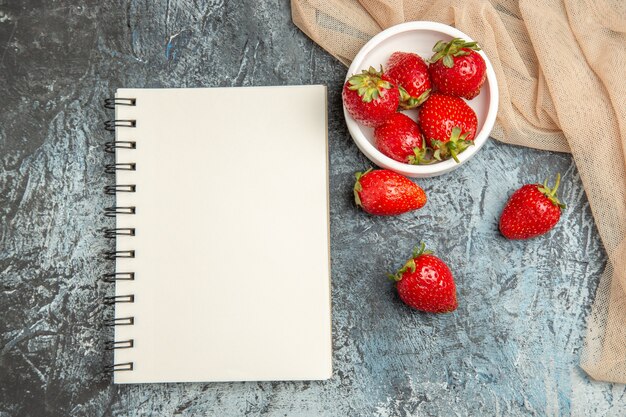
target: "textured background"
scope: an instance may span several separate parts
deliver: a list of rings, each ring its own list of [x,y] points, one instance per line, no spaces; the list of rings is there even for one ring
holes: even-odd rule
[[[524,415],[625,416],[624,386],[591,382],[578,367],[584,324],[605,258],[578,175],[570,156],[488,143],[478,157],[448,176],[419,181],[431,200],[423,210],[394,218],[373,218],[356,210],[351,199],[352,172],[370,166],[350,140],[341,115],[340,89],[346,69],[306,38],[291,22],[288,1],[133,1],[0,0],[0,416],[94,416],[197,415],[424,416],[449,415],[520,416]],[[102,345],[112,335],[101,319],[112,312],[98,301],[113,290],[97,278],[113,267],[97,255],[112,246],[95,231],[113,223],[101,216],[101,210],[113,201],[100,190],[112,180],[101,169],[112,157],[101,150],[109,136],[102,130],[102,121],[112,116],[100,103],[118,87],[194,87],[325,83],[329,88],[334,376],[327,382],[177,384],[116,386],[100,370],[112,361]],[[461,305],[455,314],[434,316],[412,312],[399,302],[384,274],[401,266],[419,240],[424,240],[454,269]],[[509,194],[523,183],[541,181],[560,172],[565,176],[561,194],[569,206],[556,230],[542,238],[524,242],[508,242],[497,233],[497,218]]]

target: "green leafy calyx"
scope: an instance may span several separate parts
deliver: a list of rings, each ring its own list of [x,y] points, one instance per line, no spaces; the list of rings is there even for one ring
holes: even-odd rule
[[[417,258],[423,255],[430,254],[432,254],[432,251],[426,249],[426,246],[424,242],[420,242],[420,246],[416,246],[413,251],[413,259]]]
[[[480,51],[481,49],[476,42],[468,42],[461,38],[455,38],[448,42],[438,41],[433,48],[434,55],[430,58],[429,62],[432,63],[442,60],[444,66],[451,69],[454,65],[453,57],[467,56],[471,52],[467,50]]]
[[[432,163],[433,161],[427,158],[427,152],[428,150],[424,139],[422,137],[422,146],[413,148],[413,153],[415,154],[409,156],[407,162],[413,165],[422,165]]]
[[[419,106],[425,102],[428,98],[432,89],[425,90],[420,96],[416,97],[411,96],[403,87],[399,86],[400,98],[400,107],[405,110],[411,109]]]
[[[470,146],[474,144],[474,141],[465,139],[469,136],[469,132],[462,133],[461,127],[454,127],[451,132],[451,136],[447,142],[443,142],[438,140],[431,140],[431,143],[434,149],[433,157],[438,160],[447,159],[450,155],[457,163],[461,163],[457,156]]]
[[[432,251],[426,250],[425,243],[421,242],[420,246],[414,248],[412,258],[407,261],[403,267],[398,270],[395,274],[388,274],[388,277],[392,280],[396,282],[400,281],[404,273],[408,272],[413,273],[416,271],[416,265],[415,260],[421,256],[428,254],[432,254]]]
[[[355,178],[356,180],[353,188],[354,194],[355,202],[358,207],[362,207],[361,200],[359,194],[360,191],[362,191],[362,186],[360,182],[360,179],[365,175],[371,171],[372,171],[372,168],[370,168],[364,172],[356,172],[355,174]]]
[[[550,188],[547,184],[547,178],[542,185],[538,186],[538,190],[550,200],[554,205],[559,207],[562,209],[566,208],[566,204],[560,202],[556,195],[558,189],[560,184],[560,179],[561,177],[559,172],[557,176],[554,187]]]
[[[387,81],[382,78],[383,70],[381,65],[380,72],[370,66],[369,69],[363,71],[359,74],[352,75],[348,80],[349,90],[356,91],[363,101],[364,102],[368,103],[378,98],[383,90],[393,88],[393,84],[391,82]]]

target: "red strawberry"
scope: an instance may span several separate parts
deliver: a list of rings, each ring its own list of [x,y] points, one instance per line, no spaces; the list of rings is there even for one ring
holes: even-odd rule
[[[414,164],[418,164],[424,161],[425,146],[422,134],[417,123],[407,116],[401,113],[395,113],[383,124],[377,127],[374,131],[375,145],[382,153],[399,162]]]
[[[396,112],[399,104],[399,93],[398,89],[382,71],[378,72],[372,66],[367,70],[363,70],[361,74],[357,74],[350,77],[344,86],[342,95],[344,105],[349,114],[358,122],[366,126],[375,127],[385,122],[390,116]]]
[[[398,85],[401,99],[400,106],[404,109],[409,109],[414,108],[420,105],[427,99],[431,89],[431,81],[428,72],[428,66],[424,60],[418,55],[414,53],[400,52],[394,52],[388,60],[386,75],[394,82]]]
[[[424,243],[420,247],[415,249],[412,257],[395,275],[388,276],[396,282],[396,289],[401,300],[407,305],[415,309],[432,313],[442,313],[454,311],[458,306],[455,283],[451,272],[447,265],[430,251],[426,251]]]
[[[433,48],[434,55],[431,57],[429,71],[432,82],[437,89],[441,93],[465,98],[469,100],[477,96],[486,78],[486,65],[484,60],[481,55],[475,51],[481,51],[476,42],[468,42],[459,38],[455,38],[448,42],[438,41]]]
[[[437,93],[433,93],[427,101],[419,108],[419,125],[424,135],[426,144],[434,150],[433,157],[438,160],[447,159],[451,156],[455,161],[459,162],[457,155],[472,144],[477,130],[477,117],[474,111],[460,98]]]
[[[554,227],[559,221],[562,209],[567,207],[555,197],[561,180],[558,173],[555,185],[552,189],[547,186],[547,181],[542,184],[528,184],[515,191],[505,206],[500,218],[499,227],[502,234],[509,239],[529,239],[544,234]]]
[[[400,214],[423,207],[427,200],[425,192],[417,185],[405,177],[390,170],[370,170],[363,173],[359,172],[355,173],[356,181],[354,187],[354,195],[356,204],[361,207],[368,213],[375,215],[395,215]]]

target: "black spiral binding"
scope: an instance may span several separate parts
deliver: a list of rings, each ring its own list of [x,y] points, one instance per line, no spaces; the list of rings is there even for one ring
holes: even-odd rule
[[[119,303],[133,303],[134,301],[134,295],[130,295],[108,296],[104,297],[103,303],[106,305],[113,305]]]
[[[133,206],[126,207],[112,206],[113,207],[108,207],[104,209],[104,215],[108,217],[115,217],[119,214],[127,214],[134,215],[136,212],[136,208]]]
[[[136,185],[132,184],[127,184],[123,185],[118,184],[111,186],[105,186],[104,191],[106,194],[113,195],[120,192],[136,192]]]
[[[133,250],[126,250],[122,251],[108,251],[104,252],[104,258],[107,260],[114,260],[120,258],[135,258],[135,251]]]
[[[120,141],[114,140],[105,143],[104,150],[109,153],[115,153],[119,150],[126,151],[136,149],[136,141]],[[136,233],[135,228],[103,228],[99,230],[105,238],[114,239],[120,236],[133,237]],[[113,283],[120,281],[131,281],[135,279],[135,272],[115,272],[103,274],[101,278],[104,282]],[[104,217],[115,217],[119,215],[134,215],[136,211],[136,206],[112,206],[104,209]],[[136,120],[129,120],[115,119],[106,121],[104,125],[106,130],[114,132],[119,128],[136,128]],[[104,187],[104,192],[109,195],[115,195],[119,193],[136,193],[136,184],[115,184]],[[123,162],[105,165],[105,173],[114,175],[119,171],[136,171],[136,162]],[[104,108],[113,109],[117,106],[136,106],[136,98],[106,98],[104,104]],[[120,303],[132,303],[136,300],[134,294],[105,296],[102,302],[106,305],[114,305]],[[116,250],[104,252],[103,256],[107,260],[115,260],[119,258],[135,258],[135,250]],[[118,341],[114,340],[105,342],[105,350],[126,349],[134,348],[134,339]],[[113,317],[104,321],[107,326],[132,326],[135,322],[135,317]],[[105,367],[105,372],[110,373],[134,370],[134,362],[111,364]]]
[[[135,236],[135,228],[103,228],[99,231],[103,233],[103,234],[105,238],[115,238],[118,236]]]
[[[114,272],[116,273],[111,273],[103,274],[101,278],[105,282],[110,283],[114,283],[117,281],[132,280],[130,281],[134,280],[134,272]]]
[[[104,103],[104,107],[108,109],[115,109],[115,106],[121,105],[130,106],[135,106],[136,104],[136,99],[132,98],[107,98]]]
[[[131,171],[135,171],[136,169],[136,164],[134,163],[117,163],[113,164],[107,164],[105,167],[105,173],[110,174],[115,174],[117,170]]]
[[[108,326],[119,326],[130,325],[134,325],[134,317],[124,317],[122,318],[112,318],[105,320],[105,325]]]
[[[117,148],[118,149],[136,149],[136,142],[134,141],[111,141],[105,143],[105,151],[109,153],[115,153]],[[106,173],[106,169],[105,167],[105,171]]]
[[[123,363],[106,366],[104,370],[106,372],[111,373],[119,371],[132,371],[134,366],[133,362],[129,362],[127,363]]]
[[[105,129],[112,132],[115,132],[115,129],[119,127],[136,127],[136,121],[134,120],[130,120],[117,119],[113,120],[109,120],[105,121]]]
[[[134,347],[134,342],[133,338],[128,340],[120,341],[107,341],[105,345],[105,349],[107,350],[122,349],[130,348]]]

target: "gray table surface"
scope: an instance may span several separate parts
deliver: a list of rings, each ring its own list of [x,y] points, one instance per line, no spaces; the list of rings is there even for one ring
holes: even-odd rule
[[[430,198],[424,210],[392,218],[374,218],[355,209],[352,199],[353,172],[371,165],[351,141],[342,117],[340,90],[346,69],[291,24],[289,1],[146,1],[0,0],[0,416],[123,416],[168,415],[357,416],[523,416],[527,415],[626,416],[625,386],[590,381],[578,365],[587,315],[606,258],[572,157],[489,142],[475,159],[448,176],[418,181]],[[101,169],[112,157],[103,152],[103,143],[111,138],[102,130],[102,121],[112,116],[101,103],[119,87],[201,87],[325,83],[329,88],[329,120],[334,374],[325,382],[223,383],[114,386],[99,370],[112,359],[102,346],[113,335],[101,320],[109,310],[98,301],[113,289],[97,277],[113,268],[98,255],[113,246],[95,231],[112,223],[100,214],[113,201],[101,191],[110,180]],[[400,266],[418,241],[425,240],[454,270],[461,305],[455,314],[436,316],[413,312],[401,304],[384,274]],[[497,218],[510,192],[523,183],[539,181],[563,173],[562,197],[569,205],[556,229],[543,238],[522,242],[508,242],[497,232]]]

